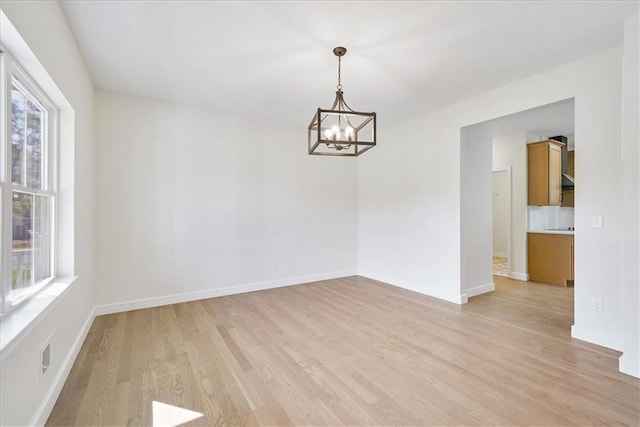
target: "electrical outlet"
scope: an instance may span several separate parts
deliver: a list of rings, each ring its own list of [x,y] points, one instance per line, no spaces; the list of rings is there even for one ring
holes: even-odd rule
[[[272,269],[275,271],[279,270],[279,264],[277,260],[273,260],[275,261],[272,261]]]
[[[591,304],[594,311],[599,312],[603,312],[603,300],[600,298],[592,298],[591,300]]]
[[[599,215],[595,216],[592,216],[592,228],[603,228],[603,217]]]

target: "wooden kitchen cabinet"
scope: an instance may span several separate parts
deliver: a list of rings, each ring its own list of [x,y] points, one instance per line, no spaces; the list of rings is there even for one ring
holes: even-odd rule
[[[574,275],[574,236],[570,234],[534,233],[528,233],[528,239],[527,243],[528,251],[528,269],[530,281],[565,286],[573,285]]]
[[[561,207],[574,207],[575,204],[574,199],[574,188],[562,189],[562,200]],[[568,160],[567,167],[567,171],[569,175],[575,178],[575,151],[569,151],[567,156]]]
[[[562,201],[561,206],[564,207],[574,207],[575,205],[575,199],[574,195],[575,193],[574,189],[564,189],[566,190],[562,190]]]
[[[538,206],[561,205],[562,199],[562,155],[561,151],[562,143],[550,140],[527,144],[528,164],[528,205]]]

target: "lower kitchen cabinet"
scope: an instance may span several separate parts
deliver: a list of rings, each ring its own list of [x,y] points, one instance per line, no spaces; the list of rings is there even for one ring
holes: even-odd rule
[[[574,236],[570,234],[536,233],[528,233],[528,269],[530,281],[566,286],[572,285],[574,278]]]

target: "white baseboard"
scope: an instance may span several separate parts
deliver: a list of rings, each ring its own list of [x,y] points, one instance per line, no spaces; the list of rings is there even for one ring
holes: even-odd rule
[[[427,293],[422,285],[417,283],[378,274],[374,272],[359,270],[358,275],[374,280],[380,281],[390,285],[416,292],[421,294],[457,304],[461,304],[465,303],[462,295],[455,295],[436,293]]]
[[[336,272],[324,273],[260,282],[228,287],[191,292],[158,297],[147,298],[97,306],[95,310],[95,315],[102,315],[155,307],[166,305],[193,301],[217,297],[289,286],[358,275],[356,270],[346,270]]]
[[[508,277],[516,280],[525,281],[529,281],[529,275],[526,273],[510,272],[512,273],[509,273]]]
[[[636,356],[630,356],[625,351],[619,359],[619,371],[626,374],[633,376],[640,379],[640,357]]]
[[[79,352],[84,342],[96,316],[94,308],[89,315],[66,357],[62,363],[61,368],[58,373],[46,395],[47,396],[41,405],[32,421],[31,425],[36,426],[43,426],[48,419],[58,398],[66,380],[71,370]]]
[[[493,252],[493,256],[496,257],[500,257],[505,258],[507,257],[507,253],[505,252]]]
[[[472,297],[486,293],[491,292],[495,290],[495,284],[492,282],[485,284],[476,286],[469,289],[467,289],[466,294],[468,297]]]
[[[622,339],[617,339],[610,334],[598,332],[592,330],[586,331],[574,324],[571,328],[571,337],[577,339],[584,341],[618,351],[622,351]]]

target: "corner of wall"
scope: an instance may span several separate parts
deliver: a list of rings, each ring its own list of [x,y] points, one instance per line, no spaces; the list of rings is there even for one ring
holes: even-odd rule
[[[632,355],[626,352],[619,358],[619,371],[625,374],[640,378],[640,356],[636,355]]]
[[[580,325],[574,324],[571,328],[571,337],[577,339],[622,352],[622,344],[619,336],[611,336],[611,334],[598,330]]]

